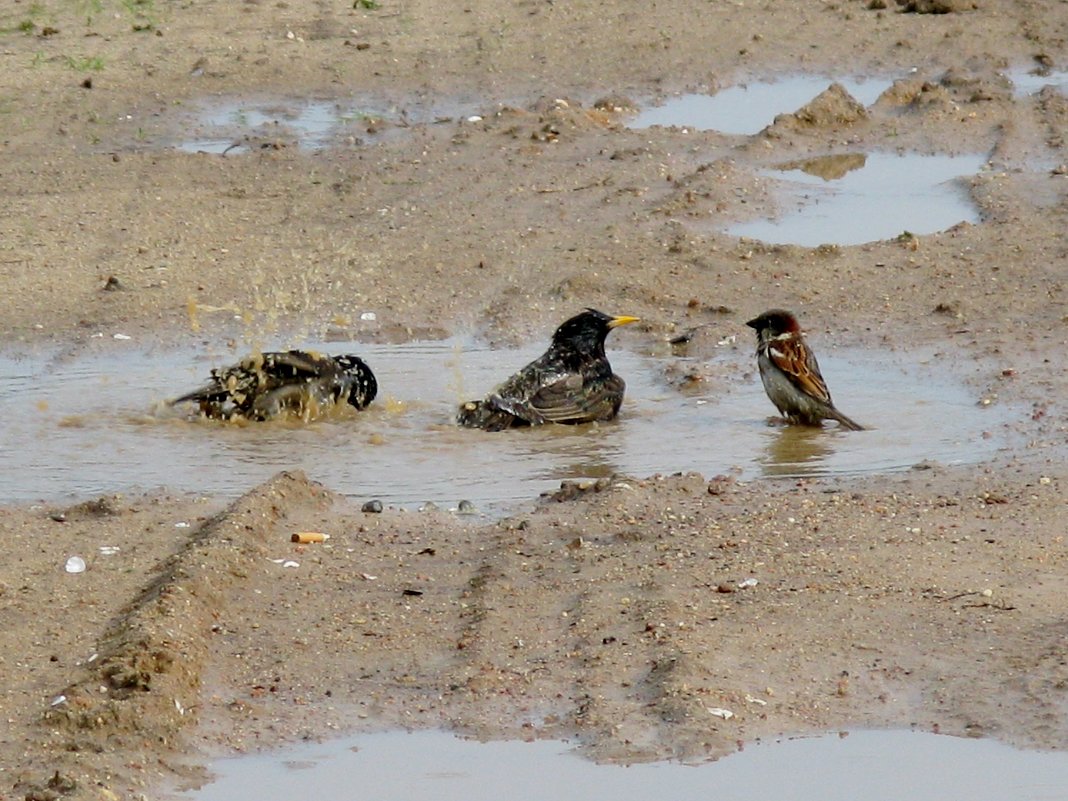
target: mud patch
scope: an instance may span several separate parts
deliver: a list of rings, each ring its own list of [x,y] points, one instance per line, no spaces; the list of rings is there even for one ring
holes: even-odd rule
[[[112,623],[92,656],[78,669],[76,678],[52,698],[41,719],[48,733],[46,748],[53,749],[54,778],[20,788],[29,796],[54,790],[57,782],[72,789],[92,783],[96,748],[83,752],[86,741],[95,740],[139,754],[145,748],[176,748],[189,725],[197,720],[201,685],[219,609],[226,605],[225,588],[266,560],[268,539],[273,535],[281,539],[274,526],[290,512],[308,506],[321,507],[329,503],[329,494],[299,474],[282,474],[248,494],[198,528]]]

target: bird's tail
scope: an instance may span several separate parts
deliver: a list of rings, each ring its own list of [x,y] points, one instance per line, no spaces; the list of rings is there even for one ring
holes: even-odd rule
[[[866,430],[865,426],[861,425],[850,418],[843,414],[834,407],[830,407],[829,412],[829,416],[837,421],[845,428],[856,431]]]
[[[168,400],[167,404],[171,406],[186,402],[195,401],[200,402],[208,399],[209,387],[203,387],[178,397]]]

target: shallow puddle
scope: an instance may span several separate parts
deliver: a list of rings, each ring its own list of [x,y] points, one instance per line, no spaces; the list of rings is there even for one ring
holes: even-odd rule
[[[1018,69],[1010,71],[1007,75],[1013,84],[1017,96],[1029,96],[1037,93],[1047,86],[1052,86],[1062,93],[1068,92],[1068,71],[1060,70],[1032,69]]]
[[[776,244],[792,244],[809,247],[825,244],[851,245],[896,237],[905,232],[921,235],[944,230],[962,222],[978,222],[980,217],[962,179],[977,173],[987,160],[982,155],[948,156],[876,152],[869,154],[845,154],[785,164],[770,174],[785,181],[784,213],[774,219],[761,219],[735,224],[727,229],[729,234]]]
[[[662,105],[644,109],[630,121],[629,126],[637,129],[655,126],[673,126],[704,130],[713,130],[729,134],[749,135],[757,133],[770,124],[778,114],[794,112],[815,98],[836,80],[843,85],[852,96],[865,106],[871,105],[892,83],[887,79],[835,79],[811,75],[795,75],[772,81],[754,82],[727,87],[714,94],[687,94],[670,99]]]
[[[474,801],[572,799],[615,801],[660,799],[704,801],[858,801],[945,801],[952,798],[985,801],[1064,799],[1068,780],[1068,756],[1062,753],[1022,751],[991,740],[969,739],[903,731],[863,731],[755,744],[718,761],[694,766],[660,762],[624,766],[595,764],[569,752],[567,744],[556,741],[478,743],[442,732],[388,733],[361,736],[318,745],[304,745],[279,753],[222,760],[211,766],[219,780],[183,797],[191,801],[278,801],[315,795],[333,800]]]
[[[821,352],[822,370],[842,410],[875,430],[856,432],[769,425],[774,410],[759,384],[748,346],[723,350],[729,373],[737,368],[738,380],[712,392],[681,392],[667,385],[664,366],[680,357],[651,358],[609,348],[613,366],[628,382],[622,416],[604,425],[554,426],[490,433],[455,428],[451,420],[460,401],[480,397],[542,349],[500,350],[467,339],[392,345],[330,342],[319,350],[361,354],[377,374],[381,394],[366,412],[342,414],[307,425],[275,423],[240,425],[185,418],[160,402],[202,384],[212,366],[233,362],[237,353],[207,355],[175,350],[141,350],[134,342],[108,344],[73,355],[0,356],[0,450],[4,455],[0,502],[52,500],[159,487],[179,491],[235,497],[282,469],[300,469],[344,495],[412,508],[430,500],[447,509],[467,498],[482,512],[497,513],[556,488],[561,480],[696,471],[708,476],[727,472],[742,478],[843,474],[903,469],[929,459],[943,464],[981,461],[1007,442],[1014,410],[998,405],[981,408],[972,392],[947,380],[944,365],[917,363],[915,355],[833,351]]]
[[[306,150],[316,150],[340,143],[357,144],[370,140],[376,140],[413,122],[430,119],[425,109],[403,110],[383,104],[361,104],[330,100],[294,99],[259,100],[244,98],[207,101],[183,133],[186,137],[173,143],[174,147],[182,151],[214,153],[238,152],[291,144]]]

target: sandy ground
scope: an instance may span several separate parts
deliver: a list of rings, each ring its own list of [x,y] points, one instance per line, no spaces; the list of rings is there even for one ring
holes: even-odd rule
[[[619,477],[525,506],[503,522],[473,522],[443,512],[367,514],[300,475],[282,475],[238,499],[131,496],[1,509],[0,630],[0,798],[150,798],[202,775],[204,755],[361,728],[446,727],[484,737],[577,737],[597,759],[712,758],[762,735],[861,726],[914,726],[1047,748],[1068,747],[1065,510],[1065,247],[1067,98],[1054,92],[1015,97],[1000,70],[1068,63],[1063,3],[988,1],[899,4],[872,2],[472,2],[449,8],[423,1],[159,4],[47,0],[0,9],[0,291],[0,344],[13,352],[123,330],[144,339],[191,344],[280,330],[392,341],[473,331],[501,344],[546,337],[558,321],[586,304],[643,318],[617,345],[651,352],[668,337],[709,322],[747,336],[742,322],[770,305],[794,308],[823,342],[932,353],[980,399],[1016,405],[1016,444],[988,464],[855,479],[740,484],[714,476]],[[775,213],[775,194],[761,167],[814,154],[900,149],[928,153],[988,153],[989,165],[970,185],[983,223],[856,247],[775,247],[716,234],[708,223]],[[628,130],[621,110],[685,90],[711,91],[745,79],[800,71],[890,77],[896,85],[865,113],[832,96],[750,138],[676,129]],[[250,97],[353,100],[401,110],[329,151],[302,151],[283,130],[226,156],[175,151],[205,100]],[[61,567],[75,544],[93,554],[86,574],[68,577]],[[324,545],[289,545],[299,529],[330,533]],[[120,546],[112,558],[85,545]]]

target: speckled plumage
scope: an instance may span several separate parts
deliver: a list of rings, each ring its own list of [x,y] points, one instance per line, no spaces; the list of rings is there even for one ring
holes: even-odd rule
[[[456,420],[460,426],[496,431],[514,427],[553,423],[572,424],[610,420],[616,416],[623,400],[625,385],[623,379],[613,373],[605,353],[605,339],[613,328],[637,321],[635,317],[613,317],[593,309],[588,309],[566,321],[556,330],[549,348],[542,356],[528,364],[481,400],[467,402],[460,407]]]
[[[332,404],[346,402],[358,409],[364,409],[377,395],[377,382],[370,368],[357,355],[330,356],[307,351],[292,350],[284,352],[269,352],[252,355],[229,367],[213,369],[207,385],[175,399],[170,403],[196,402],[203,414],[211,418],[262,420],[273,418],[287,412],[311,420]]]

